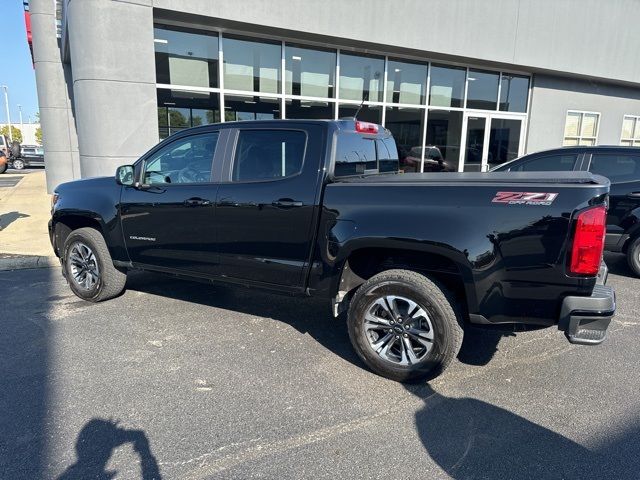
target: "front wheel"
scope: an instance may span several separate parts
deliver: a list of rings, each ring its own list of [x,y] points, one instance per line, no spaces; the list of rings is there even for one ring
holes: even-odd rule
[[[640,237],[639,237],[632,241],[627,250],[627,260],[630,267],[636,276],[640,276]]]
[[[17,170],[21,170],[25,168],[25,165],[23,160],[19,159],[15,159],[12,163],[12,167]]]
[[[348,329],[351,342],[361,359],[377,374],[398,381],[411,381],[427,377],[433,378],[442,373],[457,355],[462,343],[463,333],[462,322],[451,295],[441,286],[421,274],[406,270],[388,270],[372,277],[358,289],[351,302],[348,315]]]
[[[110,299],[120,294],[124,289],[126,281],[126,274],[115,268],[104,239],[98,230],[86,227],[71,231],[64,244],[63,267],[65,275],[73,292],[82,299],[93,302],[98,302]]]

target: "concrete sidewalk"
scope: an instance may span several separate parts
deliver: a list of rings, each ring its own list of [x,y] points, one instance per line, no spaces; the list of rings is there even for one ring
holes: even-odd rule
[[[15,186],[0,188],[0,270],[9,270],[23,268],[34,268],[59,265],[50,245],[47,226],[50,215],[50,197],[47,193],[46,188],[44,170],[27,174],[4,174],[3,178],[23,176]]]

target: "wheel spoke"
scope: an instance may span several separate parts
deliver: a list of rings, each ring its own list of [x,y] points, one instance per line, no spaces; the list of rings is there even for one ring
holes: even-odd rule
[[[378,306],[383,309],[383,310],[391,320],[396,320],[396,318],[392,312],[390,307],[387,302],[385,298],[381,298],[377,299],[369,310],[370,313],[377,306]]]
[[[414,352],[413,347],[409,338],[403,337],[403,342],[402,340],[403,348],[403,357],[405,357],[405,350],[406,352],[406,357],[408,357],[408,363],[410,364],[414,364],[418,362],[418,359]]]
[[[372,329],[379,329],[388,328],[390,325],[389,320],[384,319],[373,314],[370,312],[365,315],[365,327],[367,330]]]

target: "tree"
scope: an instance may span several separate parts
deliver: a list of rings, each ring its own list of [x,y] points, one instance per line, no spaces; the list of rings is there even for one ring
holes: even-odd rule
[[[42,139],[42,131],[41,127],[37,127],[35,131],[35,135],[36,141],[39,145],[42,145],[43,144]]]
[[[20,129],[12,125],[11,130],[13,141],[18,141],[16,142],[22,143],[23,138]],[[10,138],[8,125],[4,125],[0,130],[0,135],[4,135],[8,138]]]

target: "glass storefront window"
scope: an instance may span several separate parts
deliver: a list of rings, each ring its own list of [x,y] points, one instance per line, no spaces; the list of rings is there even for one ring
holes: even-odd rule
[[[322,101],[313,101],[305,100],[290,99],[286,100],[285,113],[285,118],[292,119],[334,119],[335,106],[334,102]]]
[[[226,95],[224,99],[225,103],[225,121],[263,120],[276,119],[281,118],[280,111],[280,99],[260,96],[240,96]]]
[[[304,48],[287,44],[285,48],[285,77],[286,85],[285,92],[288,94],[306,96],[332,98],[334,94],[336,55],[335,51]]]
[[[159,134],[162,139],[185,128],[219,122],[220,118],[219,95],[218,93],[157,89]]]
[[[378,124],[382,124],[382,106],[376,105],[362,105],[362,109],[359,104],[340,104],[338,111],[338,119],[353,118],[357,114],[357,118],[358,120],[370,122]]]
[[[156,70],[156,83],[202,87],[218,87],[218,35],[212,32],[186,31],[177,27],[157,26],[154,30],[154,39]]]
[[[224,57],[224,85],[225,89],[252,91],[266,93],[280,93],[281,43],[247,40],[225,36],[223,40]]]
[[[454,67],[438,65],[432,65],[430,86],[429,105],[443,107],[462,107],[464,98],[466,69],[461,67]]]
[[[393,135],[396,142],[400,164],[399,168],[405,172],[420,172],[422,159],[422,136],[424,121],[424,110],[415,108],[393,107],[387,107],[385,118],[385,127],[390,130]]]
[[[469,70],[466,108],[492,110],[496,110],[497,106],[497,102],[499,74],[495,72],[491,72],[476,70]]]
[[[488,163],[490,168],[516,158],[519,154],[520,138],[522,124],[522,120],[518,119],[504,119],[492,118],[490,128],[490,136],[488,154]]]
[[[503,73],[501,77],[500,98],[500,111],[519,112],[525,113],[527,110],[527,106],[529,86],[529,78],[505,73]]]
[[[423,64],[404,62],[389,60],[388,63],[386,92],[386,102],[391,103],[416,104],[420,105],[424,104],[425,98],[428,66]]]
[[[447,171],[457,171],[459,162],[461,144],[463,111],[451,111],[429,110],[427,120],[425,160],[425,166],[424,171],[431,170],[431,159],[441,164],[437,166],[433,165],[434,168],[443,169]]]
[[[384,77],[384,59],[380,57],[367,56],[363,56],[341,53],[340,60],[340,99],[348,100],[367,101],[376,101],[381,102],[383,99],[383,94],[382,85]]]

